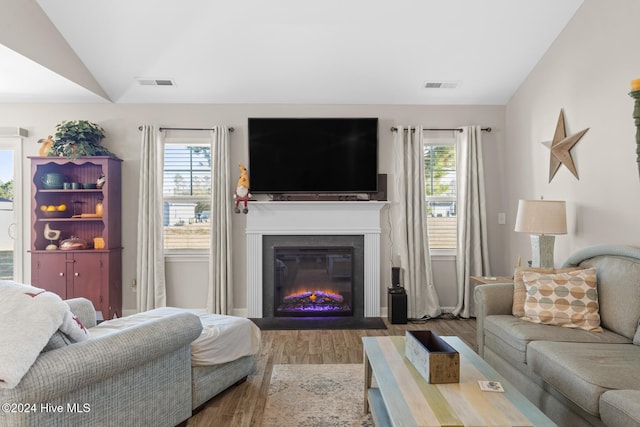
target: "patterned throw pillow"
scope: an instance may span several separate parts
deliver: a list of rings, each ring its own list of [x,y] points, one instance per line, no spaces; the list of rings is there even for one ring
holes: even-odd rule
[[[528,267],[519,267],[515,269],[514,276],[514,292],[512,310],[513,317],[524,317],[524,307],[526,296],[526,291],[525,284],[523,280],[523,274],[527,272],[533,272],[549,274],[553,274],[581,270],[581,267],[571,267],[563,269]]]
[[[61,348],[74,343],[87,340],[89,336],[89,331],[84,326],[78,317],[70,311],[65,312],[62,324],[58,330],[54,333],[47,344],[41,352],[45,352]]]
[[[593,332],[601,332],[597,287],[596,268],[591,268],[577,271],[555,274],[550,274],[531,272],[524,272],[523,279],[527,292],[524,309],[526,314],[521,318],[530,322],[574,328],[579,328]]]

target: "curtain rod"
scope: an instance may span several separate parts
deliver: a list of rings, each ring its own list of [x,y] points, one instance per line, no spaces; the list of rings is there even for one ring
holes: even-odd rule
[[[458,128],[424,128],[423,131],[453,131],[462,132],[462,129]],[[487,128],[481,128],[482,131],[491,132],[493,128],[489,127],[485,127]],[[390,130],[393,132],[395,132],[399,129],[395,127],[391,127]]]
[[[209,128],[185,128],[165,127],[160,127],[159,129],[160,131],[169,130],[175,130],[196,131],[208,131],[213,130],[215,129]],[[231,127],[227,130],[229,130],[229,132],[234,132],[234,129],[235,128]],[[144,127],[140,126],[137,128],[141,131]]]

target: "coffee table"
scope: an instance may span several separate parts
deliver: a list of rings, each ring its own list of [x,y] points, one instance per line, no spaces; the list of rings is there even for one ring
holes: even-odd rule
[[[549,419],[461,340],[457,337],[441,337],[460,353],[460,382],[453,384],[429,384],[404,356],[405,340],[404,336],[386,336],[382,337],[362,337],[365,369],[364,404],[365,414],[371,409],[374,421],[377,426],[502,426],[556,426],[553,422]],[[504,389],[505,393],[480,391],[479,380],[500,382]],[[372,387],[372,378],[375,378],[376,387]]]

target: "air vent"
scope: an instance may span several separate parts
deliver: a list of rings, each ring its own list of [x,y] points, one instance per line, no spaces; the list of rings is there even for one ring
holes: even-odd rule
[[[173,80],[169,79],[147,79],[140,78],[136,79],[141,86],[175,86],[175,84]]]
[[[458,87],[460,83],[460,81],[427,81],[424,86],[425,88],[430,89],[454,89]]]

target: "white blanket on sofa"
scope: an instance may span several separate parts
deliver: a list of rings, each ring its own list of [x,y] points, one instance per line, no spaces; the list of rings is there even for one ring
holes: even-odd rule
[[[54,333],[59,330],[64,333],[74,342],[86,340],[89,333],[77,321],[67,304],[57,295],[39,288],[7,281],[0,281],[0,388],[14,388],[20,381],[35,361]]]
[[[240,317],[221,315],[192,311],[195,315],[199,315],[203,328],[201,335],[191,343],[191,356],[192,366],[204,366],[220,364],[232,361],[241,357],[255,354],[259,351],[261,335],[258,327],[249,319]],[[95,339],[139,324],[152,319],[161,317],[186,310],[172,307],[164,307],[112,320],[106,321],[95,327],[91,328],[91,338]]]

